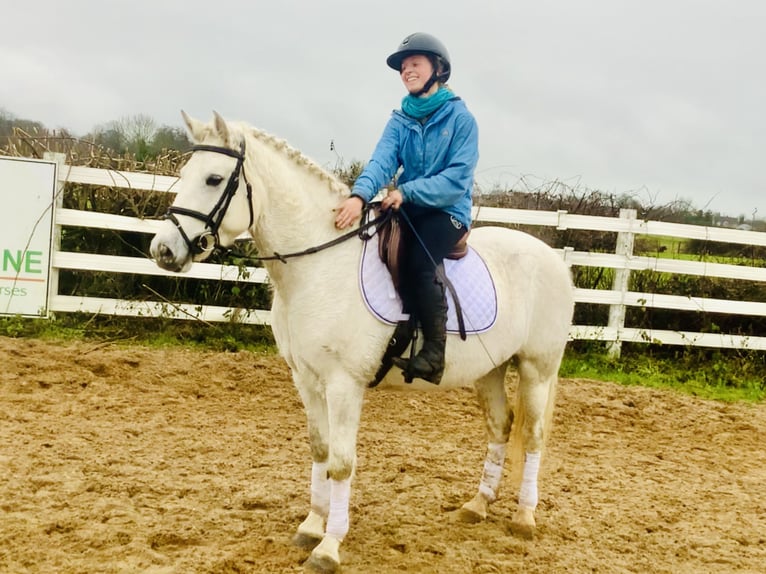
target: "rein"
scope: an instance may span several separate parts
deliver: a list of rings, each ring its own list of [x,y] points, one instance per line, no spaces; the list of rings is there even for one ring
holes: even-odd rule
[[[200,145],[193,145],[190,152],[204,151],[222,154],[236,159],[237,163],[229,178],[226,187],[218,200],[209,213],[205,214],[194,210],[171,205],[164,217],[173,222],[192,254],[197,255],[210,252],[220,246],[218,231],[234,196],[239,188],[240,173],[246,184],[249,213],[249,230],[255,222],[252,201],[252,186],[247,180],[243,165],[245,158],[245,144],[242,140],[239,151],[220,146]],[[292,258],[314,254],[339,244],[355,236],[364,241],[368,240],[394,216],[394,210],[390,209],[383,211],[376,217],[371,220],[367,219],[370,212],[379,202],[366,204],[362,217],[363,222],[359,227],[324,243],[291,253],[281,254],[277,252],[268,256],[255,256],[236,254],[246,260],[253,261],[280,261],[285,264]],[[461,307],[454,287],[440,266],[431,258],[438,277],[450,292],[456,305],[460,336],[465,341],[466,334]],[[194,240],[188,237],[176,215],[191,217],[205,223],[205,228]],[[430,258],[428,251],[404,212],[400,213]],[[229,253],[236,253],[229,248]]]
[[[390,209],[383,212],[375,218],[360,225],[358,229],[352,230],[334,239],[318,245],[300,251],[283,254],[276,252],[270,256],[246,256],[243,258],[254,261],[262,261],[277,260],[286,264],[288,259],[313,254],[324,250],[339,244],[355,236],[359,237],[361,240],[366,241],[373,237],[375,232],[368,232],[373,227],[378,228],[386,223],[393,215],[393,210]],[[366,219],[366,215],[372,208],[368,203],[362,216],[362,220]]]
[[[252,186],[247,180],[243,167],[245,156],[245,145],[243,140],[239,152],[225,147],[205,145],[193,145],[190,152],[205,151],[226,155],[237,159],[237,163],[220,198],[208,214],[177,206],[170,206],[164,217],[173,222],[192,254],[197,255],[213,251],[220,246],[218,231],[230,204],[239,187],[239,179],[241,173],[246,183],[250,222],[247,229],[252,227],[254,220],[252,201]],[[369,232],[370,228],[383,226],[393,215],[393,210],[387,210],[375,218],[360,225],[360,227],[324,243],[300,251],[282,254],[276,252],[269,256],[242,256],[246,260],[259,261],[279,260],[284,263],[290,258],[313,254],[334,246],[356,236],[365,241],[370,239],[375,232]],[[201,234],[191,240],[184,230],[176,215],[191,217],[205,223],[205,228]],[[369,203],[365,208],[362,218],[364,220],[372,207]]]

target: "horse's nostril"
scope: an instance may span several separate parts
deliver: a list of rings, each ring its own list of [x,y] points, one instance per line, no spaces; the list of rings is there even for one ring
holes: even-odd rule
[[[159,249],[160,256],[164,259],[167,259],[172,258],[173,254],[172,250],[165,244],[162,244]]]

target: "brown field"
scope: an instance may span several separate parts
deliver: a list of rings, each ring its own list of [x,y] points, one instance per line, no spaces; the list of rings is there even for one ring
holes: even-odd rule
[[[291,545],[290,538],[307,510],[310,467],[303,412],[283,361],[275,356],[241,352],[235,354],[0,338],[0,571],[11,573],[206,573],[301,572],[307,552]],[[344,573],[549,573],[556,572],[764,573],[766,565],[766,405],[723,404],[662,391],[581,380],[561,380],[549,451],[542,467],[537,537],[530,542],[514,538],[508,529],[516,494],[505,489],[484,524],[457,523],[454,511],[475,493],[486,442],[478,408],[471,390],[424,393],[381,388],[368,392],[359,439],[359,464],[352,501],[352,528],[341,549]]]

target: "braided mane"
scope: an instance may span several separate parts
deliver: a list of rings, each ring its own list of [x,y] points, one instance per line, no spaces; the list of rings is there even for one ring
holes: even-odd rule
[[[344,196],[349,195],[349,187],[345,184],[336,176],[319,165],[318,163],[287,143],[284,139],[279,138],[260,129],[240,122],[238,126],[243,132],[268,145],[288,157],[297,165],[307,170],[328,184],[331,190],[339,195]]]

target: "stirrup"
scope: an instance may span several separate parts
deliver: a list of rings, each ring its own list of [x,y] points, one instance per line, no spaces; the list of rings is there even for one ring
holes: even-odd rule
[[[392,360],[393,365],[401,369],[403,374],[405,383],[410,384],[412,383],[414,379],[409,373],[409,367],[410,359],[408,358],[406,359],[402,357],[394,357]]]
[[[433,369],[429,372],[417,372],[413,373],[410,368],[413,358],[409,359],[405,359],[400,357],[395,357],[393,360],[393,364],[401,369],[403,374],[405,383],[411,384],[415,378],[417,378],[436,385],[439,385],[445,368],[437,369]]]
[[[376,387],[385,377],[395,362],[411,343],[414,345],[414,341],[417,337],[416,323],[412,318],[399,322],[389,342],[386,350],[373,380],[368,383],[368,388]]]

